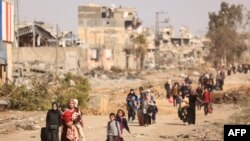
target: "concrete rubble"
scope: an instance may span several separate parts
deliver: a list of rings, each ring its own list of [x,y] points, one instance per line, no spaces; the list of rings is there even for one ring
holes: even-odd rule
[[[213,102],[217,104],[230,103],[234,103],[234,104],[247,102],[249,95],[250,97],[250,93],[249,89],[247,89],[243,87],[240,89],[234,90],[223,92],[218,92],[214,93],[213,100]]]
[[[23,112],[11,112],[12,114],[8,117],[0,119],[0,134],[8,134],[9,131],[18,130],[40,130],[41,128],[42,127],[38,124],[41,122],[45,120],[45,116],[43,112],[43,114],[38,114],[35,116],[30,117],[30,118],[19,116],[17,116]]]

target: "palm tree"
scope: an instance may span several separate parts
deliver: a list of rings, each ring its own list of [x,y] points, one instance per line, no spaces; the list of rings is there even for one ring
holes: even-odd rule
[[[140,34],[133,39],[134,47],[134,52],[136,60],[136,69],[137,71],[142,70],[143,70],[144,64],[144,60],[147,53],[147,49],[148,43],[146,38],[144,34]]]

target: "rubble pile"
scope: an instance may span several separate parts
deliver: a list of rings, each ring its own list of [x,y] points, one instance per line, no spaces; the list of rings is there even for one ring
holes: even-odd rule
[[[224,133],[223,129],[223,125],[225,124],[221,123],[214,122],[211,126],[208,126],[192,130],[192,132],[188,135],[190,135],[189,139],[194,140],[200,141],[211,140],[223,140],[223,134],[224,136],[223,131]]]
[[[187,133],[181,133],[177,135],[168,135],[170,136],[163,135],[165,136],[161,135],[159,137],[165,140],[174,141],[191,141],[189,140],[196,141],[206,141],[211,140],[215,141],[219,140],[223,140],[223,124],[221,123],[213,123],[212,126],[200,127],[197,128]]]
[[[248,105],[244,105],[247,106],[248,106],[248,107],[244,109],[239,112],[238,112],[233,115],[232,115],[231,119],[231,123],[236,124],[246,125],[250,125],[250,115],[249,110],[250,112],[249,104],[248,102]]]
[[[41,113],[37,113],[37,115],[29,118],[27,117],[29,114],[26,115],[25,113],[21,112],[12,112],[10,115],[0,119],[0,134],[7,134],[11,132],[11,131],[18,130],[36,130],[41,129],[41,125],[40,127],[39,123],[44,121],[45,119],[45,115],[47,114]]]
[[[220,104],[225,103],[229,103],[227,104],[232,103],[236,104],[239,103],[246,103],[248,100],[249,95],[250,97],[250,88],[242,87],[241,88],[234,90],[227,91],[223,92],[219,92],[215,93],[214,92],[213,103]]]

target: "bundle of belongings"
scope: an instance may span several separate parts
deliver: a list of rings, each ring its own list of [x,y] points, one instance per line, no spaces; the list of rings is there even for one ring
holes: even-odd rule
[[[185,98],[184,96],[184,100],[183,98],[179,106],[178,111],[178,116],[180,119],[181,120],[184,122],[188,121],[187,120],[187,114],[189,102],[189,100],[187,96]]]

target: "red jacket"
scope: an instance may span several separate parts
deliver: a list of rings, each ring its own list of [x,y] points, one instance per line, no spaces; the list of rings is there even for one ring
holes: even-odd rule
[[[66,124],[69,122],[74,121],[72,120],[72,116],[74,112],[73,110],[73,112],[68,109],[66,110],[62,113],[62,119],[65,125]]]
[[[210,93],[211,92],[204,92],[203,95],[203,102],[206,103],[211,103],[212,99],[212,97]]]

